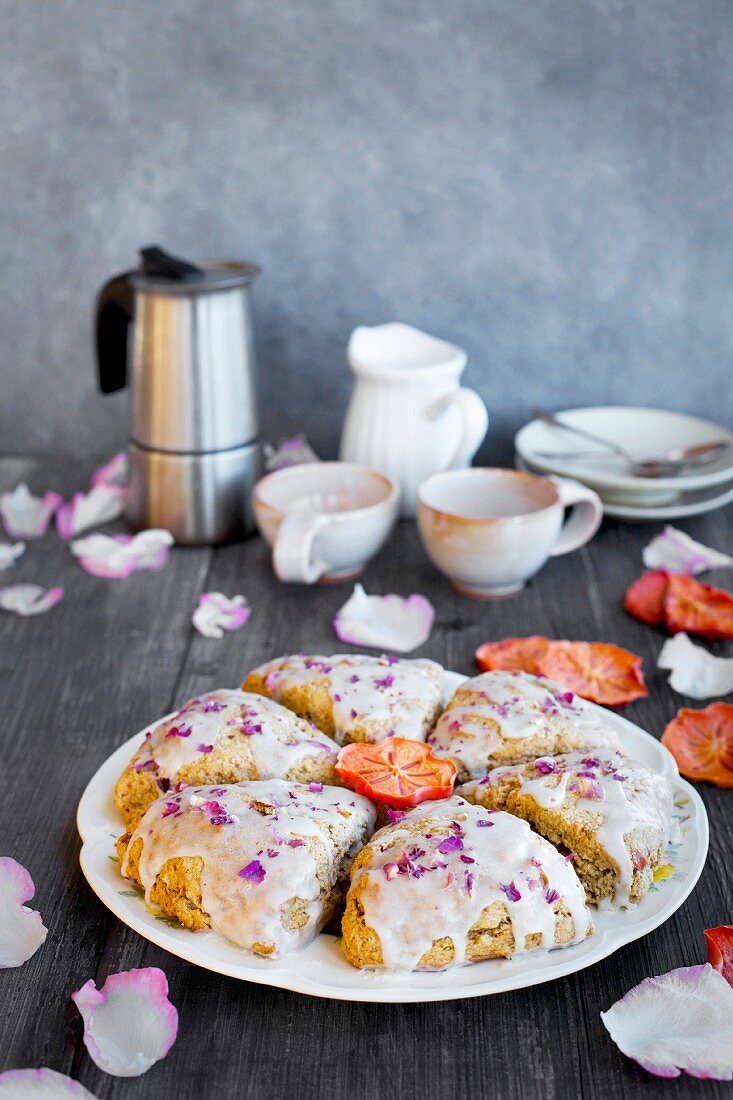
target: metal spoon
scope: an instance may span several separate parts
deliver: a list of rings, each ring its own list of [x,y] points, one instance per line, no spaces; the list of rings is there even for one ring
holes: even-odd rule
[[[683,448],[672,448],[663,457],[641,460],[636,458],[618,444],[580,428],[565,423],[550,413],[543,410],[533,410],[533,416],[543,422],[599,444],[605,447],[625,460],[634,476],[652,478],[677,475],[688,468],[707,465],[719,457],[729,446],[728,440],[718,440]],[[581,459],[603,457],[601,452],[575,452],[537,452],[538,457],[562,459]]]

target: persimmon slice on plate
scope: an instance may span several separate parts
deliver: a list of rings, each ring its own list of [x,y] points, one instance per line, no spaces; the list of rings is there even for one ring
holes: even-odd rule
[[[546,652],[551,643],[548,639],[542,636],[530,636],[517,638],[508,638],[498,642],[485,643],[476,650],[475,656],[478,664],[485,671],[499,670],[504,671],[522,671],[534,674],[538,671],[538,661]]]
[[[733,639],[733,594],[700,582],[692,577],[681,574],[668,574],[667,587],[663,601],[664,621],[670,633],[675,634],[682,631],[693,634],[708,640],[720,640]]]
[[[415,806],[424,801],[448,798],[452,793],[457,771],[452,761],[435,757],[429,745],[409,739],[393,737],[376,744],[353,743],[343,747],[338,754],[336,770],[343,782],[358,793],[396,809]]]
[[[715,703],[701,710],[683,708],[679,710],[676,718],[667,725],[661,738],[662,742],[675,758],[680,772],[686,778],[699,781],[707,781],[721,788],[733,788],[733,705],[725,703]]]
[[[723,925],[715,928],[704,930],[708,951],[708,960],[712,966],[722,974],[729,984],[733,985],[733,925]]]
[[[666,572],[661,570],[647,571],[627,589],[624,601],[624,607],[631,615],[648,625],[657,626],[663,621],[663,601],[667,590],[668,576]]]
[[[612,644],[559,641],[550,644],[545,654],[539,661],[539,670],[541,674],[558,681],[567,688],[583,698],[610,707],[626,704],[647,694],[641,667],[641,657]]]

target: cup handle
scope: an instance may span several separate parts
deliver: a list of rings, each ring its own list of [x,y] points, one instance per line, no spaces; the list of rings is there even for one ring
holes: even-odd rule
[[[459,409],[463,425],[463,432],[455,453],[448,468],[453,469],[462,468],[469,465],[485,436],[487,431],[489,420],[487,409],[479,394],[469,388],[462,387],[457,389],[451,397],[450,403]]]
[[[587,543],[594,536],[600,525],[603,517],[603,510],[600,498],[593,490],[574,480],[557,477],[549,478],[557,488],[561,504],[565,507],[572,506],[572,512],[560,531],[557,542],[550,552],[550,556],[558,556],[577,549]]]
[[[273,569],[279,581],[312,584],[327,571],[327,562],[313,558],[313,547],[316,536],[327,524],[328,520],[324,515],[305,512],[292,512],[285,515],[278,529],[273,547]]]

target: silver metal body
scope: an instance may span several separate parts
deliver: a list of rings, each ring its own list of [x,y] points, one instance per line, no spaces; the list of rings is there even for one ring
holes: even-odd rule
[[[242,536],[255,529],[250,506],[251,490],[260,472],[253,343],[248,286],[257,270],[248,265],[206,264],[206,279],[191,285],[170,283],[135,272],[129,277],[134,289],[134,332],[130,341],[133,400],[131,483],[126,515],[132,527],[166,527],[182,544],[213,543]]]
[[[157,527],[171,531],[178,543],[190,545],[219,543],[240,538],[253,531],[252,490],[261,473],[260,447],[258,443],[230,450],[194,455],[180,455],[142,448],[133,443],[130,448],[131,462],[130,482],[126,506],[126,518],[134,530]]]

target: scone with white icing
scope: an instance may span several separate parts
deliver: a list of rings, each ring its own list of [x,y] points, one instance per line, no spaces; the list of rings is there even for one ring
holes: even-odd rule
[[[118,842],[122,874],[143,886],[148,901],[192,931],[212,929],[240,946],[267,957],[279,957],[310,942],[331,917],[340,900],[352,860],[374,827],[375,811],[369,800],[343,788],[314,783],[303,785],[271,780],[218,786],[190,787],[152,803],[133,834],[125,834]]]
[[[436,755],[452,759],[458,768],[459,781],[479,778],[495,766],[521,763],[542,756],[598,747],[618,749],[617,735],[601,721],[588,703],[556,682],[522,672],[489,671],[463,683],[457,690],[428,738]]]
[[[551,845],[517,818],[503,812],[488,812],[455,796],[450,799],[419,805],[400,820],[378,831],[355,859],[342,927],[342,947],[347,960],[354,966],[405,970],[446,968],[536,949],[575,944],[594,931],[582,886],[571,864]]]
[[[637,903],[647,894],[655,871],[662,860],[671,818],[673,795],[668,779],[617,753],[578,753],[541,758],[525,765],[493,769],[484,779],[461,786],[460,793],[472,803],[491,809],[505,810],[529,822],[535,830],[566,852],[573,852],[573,864],[591,901],[596,903],[606,899],[624,908]]]
[[[379,742],[390,735],[422,741],[435,722],[443,705],[443,668],[435,662],[424,659],[415,660],[357,655],[314,656],[294,655],[273,660],[252,671],[243,683],[243,689],[272,697],[331,736],[340,744],[352,742]]]
[[[259,779],[282,778],[298,782],[336,782],[334,766],[338,745],[310,724],[270,699],[237,690],[219,689],[191,700],[173,717],[161,723],[148,735],[118,780],[115,789],[115,799],[128,828],[134,828],[151,803],[162,795],[183,785],[225,783]]]

